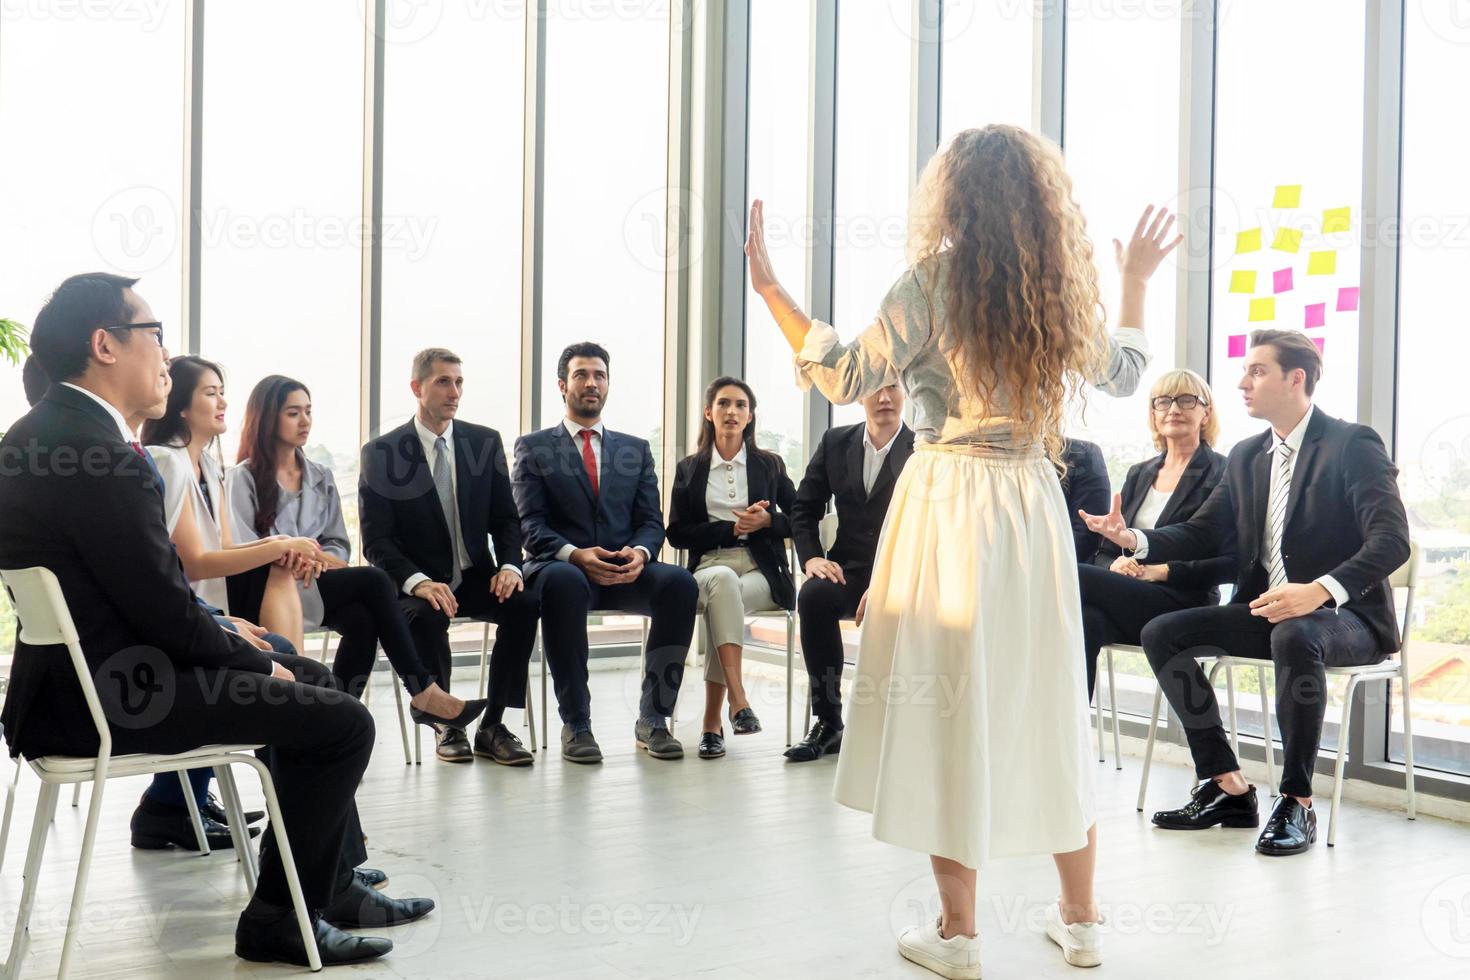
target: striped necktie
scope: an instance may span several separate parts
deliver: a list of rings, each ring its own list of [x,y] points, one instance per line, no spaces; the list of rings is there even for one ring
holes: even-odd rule
[[[1272,482],[1268,505],[1266,552],[1269,587],[1274,589],[1286,584],[1287,578],[1281,546],[1290,487],[1292,448],[1284,442],[1278,445],[1276,451],[1277,459],[1275,477]]]

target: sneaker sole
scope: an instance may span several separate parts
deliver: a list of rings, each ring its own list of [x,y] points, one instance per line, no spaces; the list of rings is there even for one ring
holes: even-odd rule
[[[924,951],[906,946],[900,941],[897,946],[903,958],[950,980],[981,980],[981,970],[979,966],[971,967],[955,966]]]
[[[1083,968],[1089,968],[1101,966],[1101,955],[1100,951],[1071,948],[1054,930],[1054,927],[1048,922],[1047,935],[1050,940],[1061,949],[1065,961],[1071,966]]]

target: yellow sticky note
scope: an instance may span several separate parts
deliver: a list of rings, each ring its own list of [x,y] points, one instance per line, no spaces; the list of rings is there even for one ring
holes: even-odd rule
[[[1233,293],[1242,293],[1249,294],[1255,292],[1257,275],[1255,271],[1238,270],[1232,272],[1229,291]]]
[[[1309,252],[1307,275],[1331,275],[1336,273],[1336,251],[1329,250]]]
[[[1295,208],[1299,206],[1302,189],[1302,185],[1276,185],[1274,194],[1272,208]]]
[[[1255,228],[1239,232],[1237,235],[1236,254],[1240,254],[1260,250],[1262,246],[1262,229]]]
[[[1350,231],[1351,209],[1347,207],[1324,210],[1323,215],[1322,233],[1327,234]]]
[[[1302,233],[1299,229],[1287,228],[1280,228],[1276,233],[1272,246],[1274,250],[1295,253],[1299,251]]]
[[[1275,321],[1275,297],[1265,297],[1250,300],[1249,317],[1249,322]]]

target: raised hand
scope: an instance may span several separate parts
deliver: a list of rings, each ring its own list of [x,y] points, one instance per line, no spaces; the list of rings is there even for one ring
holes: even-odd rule
[[[1137,536],[1127,526],[1121,511],[1121,494],[1114,494],[1111,508],[1108,514],[1104,516],[1091,515],[1081,510],[1077,511],[1091,532],[1100,534],[1121,547],[1131,550],[1137,548]]]
[[[752,203],[749,220],[749,228],[745,251],[748,258],[749,273],[752,287],[757,294],[763,295],[765,291],[778,286],[765,241],[763,213],[763,200],[755,199]]]
[[[1171,236],[1175,223],[1175,216],[1165,208],[1156,209],[1151,205],[1145,209],[1136,226],[1132,236],[1126,246],[1117,239],[1113,239],[1115,255],[1120,273],[1125,280],[1147,281],[1154,273],[1164,258],[1183,241],[1182,233]]]

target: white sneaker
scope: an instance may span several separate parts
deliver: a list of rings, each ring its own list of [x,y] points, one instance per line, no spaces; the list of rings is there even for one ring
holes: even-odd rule
[[[1104,920],[1100,915],[1098,922],[1065,924],[1058,903],[1053,903],[1047,908],[1046,921],[1046,931],[1049,938],[1061,948],[1066,962],[1075,967],[1095,967],[1101,964],[1101,926]]]
[[[979,937],[956,936],[946,939],[939,935],[939,919],[918,928],[906,929],[898,939],[899,952],[906,959],[951,980],[977,980],[981,977]]]

